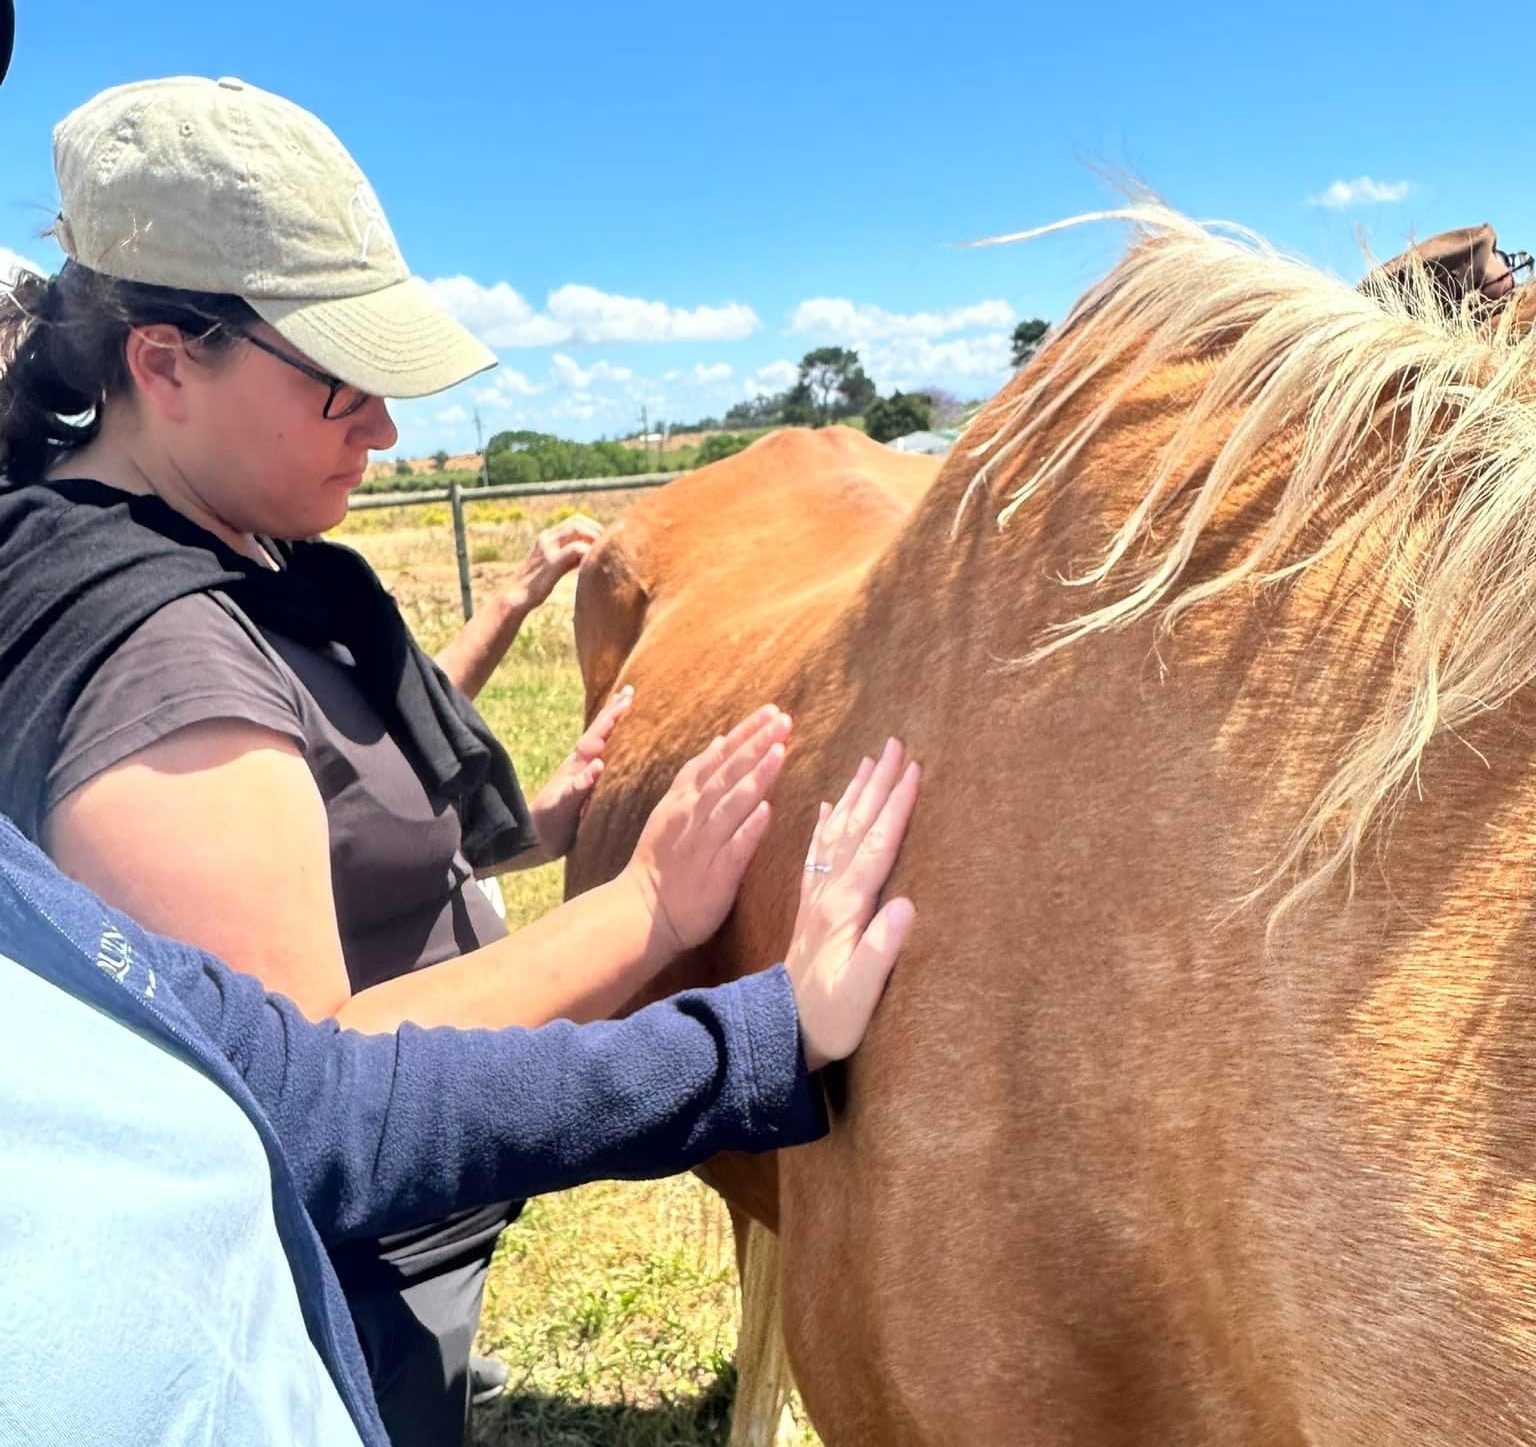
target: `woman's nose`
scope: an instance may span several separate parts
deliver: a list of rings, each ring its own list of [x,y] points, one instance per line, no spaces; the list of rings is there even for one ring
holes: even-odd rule
[[[355,415],[353,433],[358,442],[370,450],[387,450],[393,447],[398,439],[398,430],[390,414],[385,399],[374,396]]]

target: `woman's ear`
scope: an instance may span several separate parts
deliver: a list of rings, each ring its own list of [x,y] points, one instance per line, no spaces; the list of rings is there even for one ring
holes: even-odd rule
[[[187,414],[186,386],[189,369],[196,364],[189,351],[186,337],[175,327],[167,323],[130,328],[125,345],[125,361],[136,392],[146,406],[169,421],[184,421]]]

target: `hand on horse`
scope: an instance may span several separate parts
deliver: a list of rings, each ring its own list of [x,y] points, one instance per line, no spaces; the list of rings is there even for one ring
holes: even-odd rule
[[[603,769],[603,754],[614,726],[633,703],[634,689],[627,685],[610,698],[578,740],[570,753],[549,778],[529,805],[539,839],[538,862],[545,863],[563,858],[572,846],[583,808]]]
[[[766,832],[771,815],[767,798],[782,767],[791,720],[772,705],[760,708],[686,764],[649,817],[624,872],[639,888],[652,916],[658,948],[670,956],[703,943],[721,926],[734,901],[746,868]]]
[[[602,526],[586,515],[576,514],[540,532],[509,591],[517,611],[524,615],[544,603],[560,579],[579,565],[602,534]]]
[[[912,901],[899,896],[876,910],[877,897],[891,874],[920,785],[918,765],[906,761],[903,746],[892,738],[877,763],[866,758],[835,807],[823,803],[806,863],[797,918],[786,961],[800,1013],[802,1042],[808,1067],[813,1070],[851,1054],[860,1044],[916,913]]]

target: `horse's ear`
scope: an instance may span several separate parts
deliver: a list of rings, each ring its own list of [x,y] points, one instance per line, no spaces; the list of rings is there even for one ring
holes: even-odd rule
[[[1367,280],[1380,279],[1410,287],[1415,258],[1423,265],[1448,308],[1456,311],[1468,295],[1480,294],[1493,301],[1508,292],[1509,265],[1497,251],[1497,237],[1491,225],[1485,223],[1479,226],[1462,228],[1438,234],[1415,246],[1376,269]]]

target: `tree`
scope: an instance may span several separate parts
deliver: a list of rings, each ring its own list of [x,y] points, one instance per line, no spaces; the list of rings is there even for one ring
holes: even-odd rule
[[[930,426],[939,429],[958,426],[964,416],[968,404],[956,395],[938,387],[924,387],[919,394],[929,400],[931,413]]]
[[[559,443],[560,439],[553,435],[527,430],[513,430],[495,433],[487,443],[486,450],[488,456],[504,450],[513,451],[534,451],[546,445]]]
[[[729,430],[762,428],[776,425],[784,420],[784,409],[789,396],[788,392],[770,395],[760,395],[733,405],[726,413],[723,420],[724,427]]]
[[[888,442],[913,432],[928,430],[932,424],[932,409],[930,399],[922,393],[903,393],[897,390],[889,398],[877,399],[865,412],[865,423],[868,434],[875,441]]]
[[[795,422],[807,420],[817,425],[824,425],[838,418],[855,415],[864,410],[876,397],[875,387],[863,371],[857,351],[831,346],[812,350],[801,359],[797,384],[790,392],[785,409],[785,420]]]
[[[515,451],[504,447],[493,453],[487,450],[487,474],[490,484],[498,486],[510,486],[534,483],[541,480],[539,464],[535,456],[527,451]]]
[[[394,470],[397,476],[409,476],[413,475],[413,469],[411,463],[404,458],[396,459]]]
[[[444,470],[449,459],[449,455],[444,449],[440,449],[433,454],[431,459],[435,470],[440,472]]]
[[[1037,350],[1048,328],[1048,323],[1042,319],[1034,318],[1018,322],[1012,333],[1012,364],[1016,370],[1025,365]]]
[[[754,439],[738,433],[720,433],[706,439],[700,446],[695,465],[701,467],[721,460],[745,449]]]

